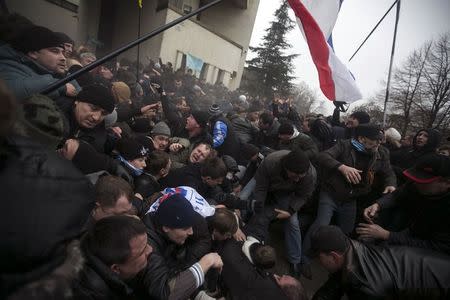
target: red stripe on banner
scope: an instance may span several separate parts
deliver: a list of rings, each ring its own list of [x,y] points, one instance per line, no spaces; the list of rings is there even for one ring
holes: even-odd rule
[[[329,57],[329,52],[328,45],[320,28],[305,6],[298,0],[288,0],[289,3],[295,14],[300,20],[302,24],[313,61],[318,71],[320,86],[323,93],[328,99],[334,101],[335,99],[335,85],[332,76],[332,72],[328,63]]]

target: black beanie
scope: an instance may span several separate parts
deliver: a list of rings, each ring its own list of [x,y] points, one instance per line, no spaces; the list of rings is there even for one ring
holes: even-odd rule
[[[200,125],[199,126],[203,128],[207,126],[208,122],[210,117],[208,113],[203,111],[197,110],[195,110],[191,112],[191,113],[196,122]]]
[[[287,123],[283,123],[279,126],[278,133],[279,135],[290,134],[288,135],[293,135],[294,133],[294,129],[292,124]]]
[[[136,140],[131,138],[121,138],[118,142],[116,148],[117,150],[123,158],[129,161],[131,161],[138,158],[146,157],[147,153],[147,152],[143,145]]]
[[[300,150],[295,150],[297,151],[292,151],[290,152],[282,158],[281,163],[281,164],[284,169],[288,170],[297,174],[303,174],[307,172],[310,166],[310,162],[308,158],[304,152]]]
[[[38,51],[42,49],[54,47],[59,47],[64,48],[64,42],[62,36],[52,31],[45,27],[38,26],[34,26],[26,30],[21,34],[17,38],[17,39],[11,42],[12,46],[17,50],[25,54],[32,51]]]
[[[164,226],[171,228],[187,228],[192,227],[195,223],[196,217],[196,213],[190,202],[180,194],[175,194],[163,200],[155,214],[156,221],[159,225]]]
[[[110,114],[114,109],[114,99],[109,89],[101,85],[95,84],[96,85],[91,85],[84,87],[82,91],[77,95],[77,101],[89,103],[97,106],[102,108]]]
[[[69,36],[62,32],[55,32],[56,35],[61,39],[63,43],[66,43],[74,45],[75,44],[74,40],[69,37]]]
[[[382,139],[384,135],[380,127],[376,125],[372,124],[363,124],[356,127],[355,132],[355,136],[357,137],[359,136],[366,137],[372,140],[380,140]]]
[[[358,120],[359,124],[366,124],[370,122],[370,117],[368,113],[363,111],[356,111],[351,114],[350,117],[352,117]]]

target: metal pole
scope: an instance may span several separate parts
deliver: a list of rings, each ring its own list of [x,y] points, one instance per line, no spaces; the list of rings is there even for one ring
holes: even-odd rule
[[[393,61],[395,49],[396,40],[399,17],[400,9],[400,0],[397,2],[396,15],[395,26],[393,40],[391,52],[390,62],[388,76],[384,106],[383,115],[383,128],[386,124],[386,121],[387,105],[389,97],[389,93],[391,77]]]
[[[164,25],[141,37],[134,41],[127,44],[97,60],[77,71],[71,74],[66,77],[51,84],[44,89],[39,92],[41,94],[47,94],[57,89],[67,83],[75,79],[81,75],[93,69],[107,61],[117,56],[135,46],[178,24],[185,20],[190,18],[207,9],[222,2],[222,0],[216,0],[209,3],[188,14],[183,16]]]
[[[140,53],[140,44],[138,44],[137,49],[137,54],[136,71],[136,77],[139,82],[139,71]],[[141,13],[142,9],[143,8],[139,7],[138,22],[138,40],[141,36]]]
[[[396,0],[386,12],[383,16],[378,22],[368,35],[360,45],[350,58],[349,61],[351,61],[353,57],[357,54],[360,49],[365,43],[376,29],[379,25],[384,19],[394,6],[399,0]]]

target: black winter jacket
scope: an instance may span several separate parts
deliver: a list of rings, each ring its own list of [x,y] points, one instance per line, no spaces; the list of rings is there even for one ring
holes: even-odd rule
[[[431,249],[445,253],[450,255],[450,191],[442,195],[430,196],[424,196],[420,194],[413,184],[409,183],[400,188],[392,194],[387,195],[377,200],[382,210],[388,209],[391,207],[399,206],[408,214],[409,220],[409,224],[407,228],[400,232],[391,232],[388,240],[388,244]]]
[[[346,254],[343,270],[331,275],[329,279],[314,295],[313,300],[338,300],[346,293],[349,300],[372,299],[425,299],[429,300],[436,299],[450,299],[450,257],[429,250],[403,247],[382,248],[374,246],[370,247],[356,241],[351,240],[349,249]]]
[[[230,117],[230,121],[232,125],[235,132],[237,138],[241,144],[250,143],[254,143],[256,139],[257,133],[258,135],[258,130],[248,119],[237,114]]]
[[[187,239],[184,245],[179,246],[170,241],[164,233],[160,230],[156,224],[152,214],[147,214],[143,220],[147,227],[148,241],[153,249],[147,268],[135,278],[133,285],[144,286],[147,295],[154,299],[186,299],[198,288],[195,277],[188,268],[197,262],[202,257],[211,251],[211,238],[207,226],[206,221],[199,215],[196,223],[193,227],[193,235]]]
[[[362,153],[358,153],[351,144],[351,140],[339,140],[337,144],[329,149],[320,153],[318,157],[318,162],[324,174],[323,183],[323,188],[331,194],[335,200],[342,201],[349,201],[354,198],[366,195],[370,193],[372,189],[375,180],[380,179],[383,184],[383,188],[387,186],[396,186],[396,177],[390,165],[389,154],[388,150],[380,146],[378,150],[375,154]],[[338,169],[342,164],[364,171],[361,173],[362,181],[356,185],[349,183]]]
[[[316,186],[317,178],[317,174],[314,166],[310,163],[310,168],[300,182],[296,183],[289,181],[284,171],[281,166],[281,159],[289,153],[291,152],[287,150],[281,150],[269,154],[262,162],[255,175],[256,184],[254,192],[256,201],[261,201],[267,203],[269,198],[268,193],[282,193],[289,194],[290,198],[288,211],[292,214],[300,210],[300,209],[311,197]]]
[[[272,274],[258,268],[253,265],[244,254],[242,250],[242,242],[235,241],[233,238],[225,242],[223,247],[218,252],[224,262],[224,266],[221,275],[222,281],[231,299],[244,300],[269,300],[276,299],[282,300],[287,298],[281,289],[275,281]]]
[[[86,261],[85,265],[80,273],[79,278],[74,282],[73,287],[74,299],[87,300],[105,300],[136,299],[133,289],[129,285],[119,278],[117,274],[113,273],[110,268],[106,265],[98,258],[91,253],[85,244],[84,239],[81,240],[81,248]]]
[[[0,282],[0,298],[4,299],[5,293],[27,282],[40,279],[62,263],[66,254],[66,243],[80,235],[87,220],[95,204],[93,186],[71,163],[27,138],[16,136],[12,136],[5,139],[0,138],[0,192],[4,214],[0,220]]]

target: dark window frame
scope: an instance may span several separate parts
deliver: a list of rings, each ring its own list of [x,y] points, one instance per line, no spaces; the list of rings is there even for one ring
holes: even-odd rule
[[[66,9],[75,13],[78,13],[78,8],[79,6],[69,1],[63,0],[46,0],[46,1],[61,7]]]

